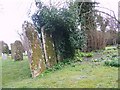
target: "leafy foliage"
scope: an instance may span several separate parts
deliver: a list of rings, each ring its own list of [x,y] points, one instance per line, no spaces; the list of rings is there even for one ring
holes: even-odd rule
[[[111,60],[107,60],[105,61],[105,65],[109,66],[120,67],[120,62],[119,62],[117,57],[113,58]]]
[[[106,59],[105,59],[104,63],[106,66],[110,66],[119,67],[120,65],[119,58],[118,51],[117,47],[113,46],[115,47],[109,47],[111,46],[107,47],[106,48],[105,52],[108,54]]]
[[[56,51],[62,58],[68,58],[74,55],[74,49],[77,48],[82,49],[84,47],[85,43],[85,37],[84,30],[81,30],[81,29],[77,27],[80,26],[80,22],[81,24],[79,17],[78,10],[78,6],[75,5],[78,5],[73,2],[70,3],[68,8],[62,8],[58,9],[52,6],[50,8],[46,6],[43,6],[42,4],[41,8],[38,9],[37,12],[32,15],[32,18],[33,22],[37,29],[40,34],[41,32],[41,28],[44,27],[46,31],[50,31],[51,32],[55,43]]]
[[[75,51],[75,56],[74,57],[75,61],[81,61],[82,62],[83,61],[83,57],[88,57],[86,58],[93,57],[94,54],[91,52],[86,52],[88,53],[82,52],[78,49]]]
[[[91,52],[90,52],[86,54],[86,57],[93,57],[93,53]]]

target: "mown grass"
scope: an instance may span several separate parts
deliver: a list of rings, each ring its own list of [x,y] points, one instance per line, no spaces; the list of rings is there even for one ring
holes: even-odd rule
[[[103,62],[91,62],[82,60],[84,61],[82,62],[72,62],[68,64],[64,65],[64,67],[58,70],[47,70],[39,76],[37,78],[33,78],[31,77],[31,73],[29,68],[29,64],[27,58],[23,58],[25,59],[22,61],[14,61],[9,58],[9,60],[0,60],[0,63],[2,63],[2,87],[5,88],[118,88],[118,67],[115,67],[105,66]]]

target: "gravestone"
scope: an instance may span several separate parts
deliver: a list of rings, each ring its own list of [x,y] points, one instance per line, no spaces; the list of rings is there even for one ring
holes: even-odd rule
[[[2,60],[6,60],[7,58],[7,54],[2,54]]]
[[[24,23],[22,26],[23,30],[23,35],[24,41],[22,41],[27,43],[23,46],[26,48],[26,49],[30,65],[30,66],[32,77],[35,77],[42,73],[45,69],[45,63],[44,56],[42,50],[41,43],[38,36],[38,32],[34,30],[36,29],[34,27],[31,23],[25,22]]]
[[[42,37],[43,45],[45,57],[46,62],[47,66],[47,67],[51,67],[57,63],[56,59],[56,55],[55,51],[54,44],[52,36],[52,34],[48,31],[43,30],[43,28],[41,29]]]
[[[11,50],[12,49],[14,49],[10,51],[12,51],[12,57],[13,57],[15,61],[23,60],[23,47],[22,43],[18,40],[16,40],[12,46]]]

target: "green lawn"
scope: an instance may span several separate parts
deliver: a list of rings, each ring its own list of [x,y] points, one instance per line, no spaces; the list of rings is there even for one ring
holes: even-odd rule
[[[38,77],[36,78],[32,78],[30,74],[29,64],[27,58],[26,58],[22,61],[14,61],[9,58],[9,60],[0,60],[0,63],[2,63],[2,87],[5,88],[31,88],[48,88],[46,87],[53,88],[118,88],[118,68],[116,67],[105,66],[103,62],[94,62],[83,60],[83,62],[76,62],[69,64],[65,65],[62,69],[54,71],[50,71],[42,74]],[[101,54],[104,52],[98,52]],[[117,53],[116,51],[113,53]],[[103,54],[104,56],[106,55],[104,54]]]

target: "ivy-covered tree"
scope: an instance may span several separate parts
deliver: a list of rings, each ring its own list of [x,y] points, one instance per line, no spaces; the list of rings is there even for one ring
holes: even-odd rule
[[[37,12],[36,12],[32,15],[32,19],[35,26],[39,33],[41,33],[41,28],[44,28],[44,30],[49,31],[50,31],[53,37],[55,45],[57,55],[58,55],[63,58],[67,58],[73,56],[74,54],[75,49],[79,49],[83,51],[85,50],[85,48],[86,46],[88,50],[89,48],[94,49],[96,49],[96,44],[94,40],[91,41],[93,41],[91,45],[93,45],[92,48],[91,47],[89,41],[90,43],[89,37],[94,34],[96,33],[96,29],[97,27],[95,19],[96,19],[95,12],[94,13],[95,5],[98,3],[90,1],[91,2],[85,2],[71,1],[67,4],[68,6],[60,8],[59,9],[53,6],[49,7],[42,5],[41,2],[37,2],[36,5],[38,8]],[[94,37],[96,37],[95,35]]]
[[[87,15],[83,15],[89,12],[92,8],[93,3],[87,2],[88,3],[84,2],[78,2],[72,1],[74,2],[69,2],[68,6],[65,8],[59,8],[59,9],[55,7],[51,6],[51,7],[44,6],[40,3],[42,2],[37,2],[36,5],[38,8],[38,10],[32,15],[32,19],[35,26],[39,33],[41,33],[41,28],[44,28],[44,30],[49,31],[50,31],[53,37],[55,44],[56,51],[61,57],[66,58],[70,57],[74,55],[74,49],[80,49],[82,50],[85,45],[86,41],[85,29],[87,29],[88,28],[84,28],[85,24],[87,25],[88,20],[86,19],[88,18]],[[91,16],[91,18],[93,14],[90,13]],[[90,24],[92,22],[91,20]],[[80,6],[82,7],[79,7]],[[78,28],[79,27],[81,28]]]
[[[46,6],[40,5],[41,7],[40,6],[36,13],[33,14],[32,17],[33,22],[37,29],[40,34],[41,32],[41,28],[44,28],[44,30],[49,31],[50,31],[53,37],[55,44],[56,51],[57,55],[58,55],[62,58],[68,58],[73,56],[74,54],[74,50],[77,48],[82,48],[82,47],[84,44],[84,37],[85,39],[83,32],[80,28],[77,27],[80,26],[79,18],[78,9],[74,3],[70,3],[68,7],[66,8],[62,8],[58,9],[55,7],[51,6],[50,8]],[[39,6],[38,4],[42,4],[40,3],[36,4]]]

